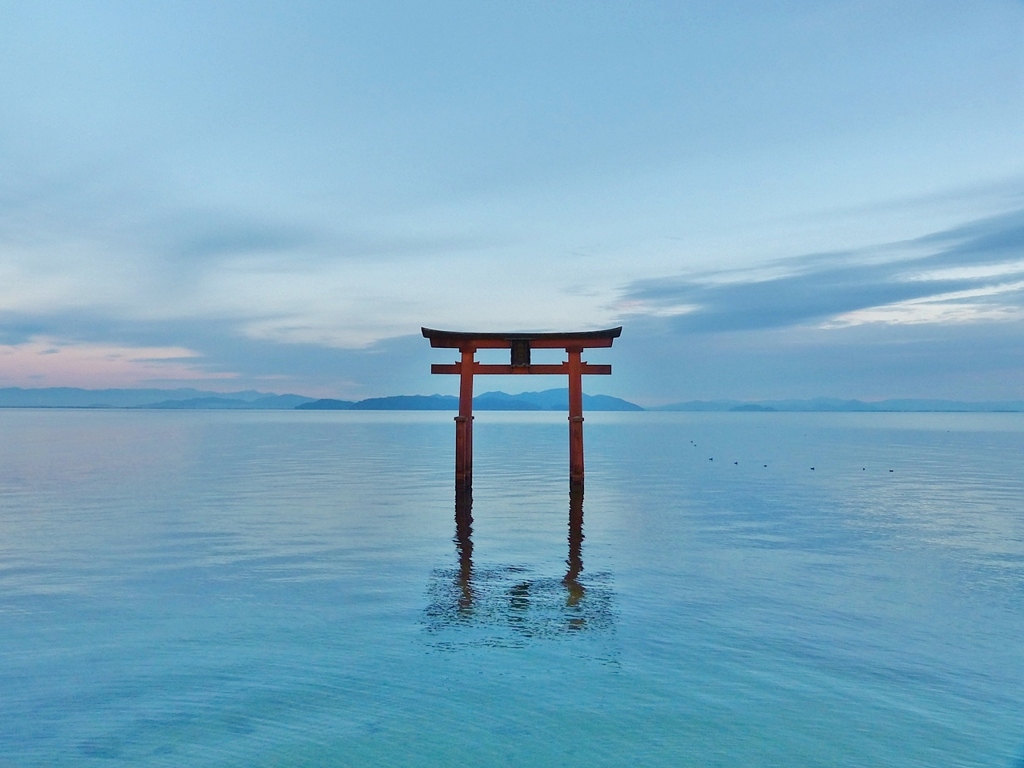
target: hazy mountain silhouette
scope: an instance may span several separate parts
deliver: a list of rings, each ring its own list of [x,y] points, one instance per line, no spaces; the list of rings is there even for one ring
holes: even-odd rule
[[[134,408],[159,409],[229,409],[250,410],[293,409],[313,399],[297,395],[271,395],[252,400],[243,400],[239,399],[213,396],[180,400],[169,400],[137,406]]]
[[[223,393],[184,388],[171,390],[155,389],[113,389],[93,390],[71,387],[33,388],[0,388],[0,408],[126,408],[172,410],[265,410],[270,409],[333,410],[457,410],[458,398],[451,395],[410,395],[370,398],[359,401],[332,399],[317,399],[295,394],[275,394],[251,390]],[[1024,401],[998,401],[976,402],[935,399],[892,399],[873,401],[816,398],[802,399],[752,401],[730,400],[690,401],[647,408],[654,411],[839,412],[1024,412]],[[529,411],[568,411],[568,388],[513,394],[497,391],[485,392],[474,398],[474,410]],[[586,411],[640,411],[645,409],[631,402],[611,396],[583,394]]]
[[[254,409],[283,408],[290,409],[313,398],[292,394],[280,395],[250,390],[226,393],[205,391],[188,388],[170,390],[158,389],[113,389],[93,390],[67,387],[28,389],[13,387],[0,389],[0,407],[105,408],[243,408]]]
[[[458,409],[458,397],[437,394],[429,396],[415,395],[372,398],[356,402],[331,399],[324,399],[297,405],[298,410],[448,410],[453,411]],[[473,404],[474,410],[529,411],[568,411],[568,388],[561,388],[513,395],[498,391],[484,393],[474,398]],[[640,406],[622,399],[604,395],[583,395],[584,409],[592,411],[638,411],[643,410]]]
[[[701,401],[689,401],[648,408],[655,411],[768,411],[794,412],[1024,412],[1024,401],[999,401],[977,402],[931,399],[891,399],[876,401],[847,400],[828,398],[815,398],[803,400],[780,400],[749,402],[733,400]]]

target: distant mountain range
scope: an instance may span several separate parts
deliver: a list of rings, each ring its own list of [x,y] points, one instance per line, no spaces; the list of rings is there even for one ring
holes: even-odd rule
[[[278,395],[249,390],[226,393],[211,392],[187,388],[171,390],[157,389],[115,389],[93,390],[77,388],[42,388],[36,389],[0,388],[0,407],[105,408],[158,408],[162,409],[241,408],[252,409],[293,408],[297,405],[315,399],[296,395]]]
[[[153,409],[224,409],[255,410],[290,409],[311,402],[312,398],[291,394],[283,395],[266,395],[253,400],[247,400],[217,396],[209,396],[180,400],[173,399],[133,407]]]
[[[458,409],[458,397],[445,395],[415,395],[374,398],[358,401],[323,399],[298,405],[297,410],[444,410],[453,411]],[[568,388],[560,388],[512,395],[498,391],[481,394],[473,399],[473,409],[481,411],[568,411]],[[584,410],[597,411],[643,411],[640,406],[622,399],[604,395],[591,395],[583,394]]]
[[[271,394],[254,391],[220,393],[190,389],[165,390],[155,389],[122,389],[90,390],[75,388],[44,388],[38,389],[0,388],[0,407],[15,408],[102,408],[180,410],[263,410],[274,409],[337,410],[458,410],[458,397],[443,395],[420,395],[373,398],[357,401],[312,398],[293,394]],[[481,410],[565,411],[568,407],[568,390],[564,388],[513,395],[502,392],[487,392],[474,399],[474,409]],[[615,397],[584,394],[584,409],[594,411],[641,411],[640,406]]]
[[[892,399],[877,401],[848,400],[824,398],[801,400],[779,400],[748,402],[732,400],[700,401],[690,401],[648,408],[647,410],[662,411],[718,412],[722,411],[777,412],[1024,412],[1024,401],[999,401],[977,402],[930,399]]]
[[[91,390],[76,388],[0,388],[0,408],[102,408],[180,410],[291,410],[434,410],[455,411],[458,406],[458,398],[450,395],[409,395],[373,398],[356,401],[312,398],[294,394],[271,394],[252,390],[222,393],[190,389],[117,389]],[[1024,401],[997,401],[977,402],[930,399],[897,399],[869,401],[817,398],[802,400],[741,401],[737,400],[691,401],[648,408],[656,411],[722,412],[1024,412]],[[484,393],[474,398],[474,411],[566,411],[568,407],[568,389],[560,388],[512,395],[498,391]],[[640,411],[645,409],[629,401],[605,395],[584,395],[584,411]]]

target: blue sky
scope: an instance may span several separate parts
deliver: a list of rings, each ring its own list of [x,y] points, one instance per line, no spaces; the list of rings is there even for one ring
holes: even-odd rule
[[[625,325],[615,349],[590,355],[616,371],[586,387],[648,403],[704,398],[857,397],[1024,398],[1024,4],[1018,2],[679,2],[258,3],[0,3],[0,386],[193,386],[349,397],[454,391],[455,382],[428,376],[429,362],[449,359],[418,336],[420,325],[458,330],[573,330]],[[514,391],[562,385],[556,378],[481,381],[478,388]]]

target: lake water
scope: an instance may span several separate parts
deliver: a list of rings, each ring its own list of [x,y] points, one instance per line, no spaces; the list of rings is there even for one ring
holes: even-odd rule
[[[455,525],[452,414],[396,412],[169,412],[0,410],[0,767],[55,766],[1024,766],[1024,414],[587,414],[587,491],[570,526],[565,414],[482,413],[476,418],[473,521]]]

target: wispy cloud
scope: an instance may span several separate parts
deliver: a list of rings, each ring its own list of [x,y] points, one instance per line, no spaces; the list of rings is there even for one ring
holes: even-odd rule
[[[309,228],[265,221],[212,211],[195,211],[181,214],[155,228],[154,249],[175,260],[198,261],[243,255],[258,255],[294,252],[326,239],[324,233],[318,233]]]
[[[755,272],[708,272],[694,275],[637,281],[626,288],[619,306],[623,314],[670,317],[674,330],[686,332],[743,331],[803,325],[849,325],[869,322],[906,323],[1015,319],[1024,314],[1024,209],[907,241],[862,250],[805,255],[763,266]]]
[[[57,386],[138,386],[158,381],[192,382],[235,378],[234,374],[204,369],[196,351],[181,347],[145,347],[111,344],[76,343],[40,336],[18,343],[0,345],[0,385],[34,387]]]

